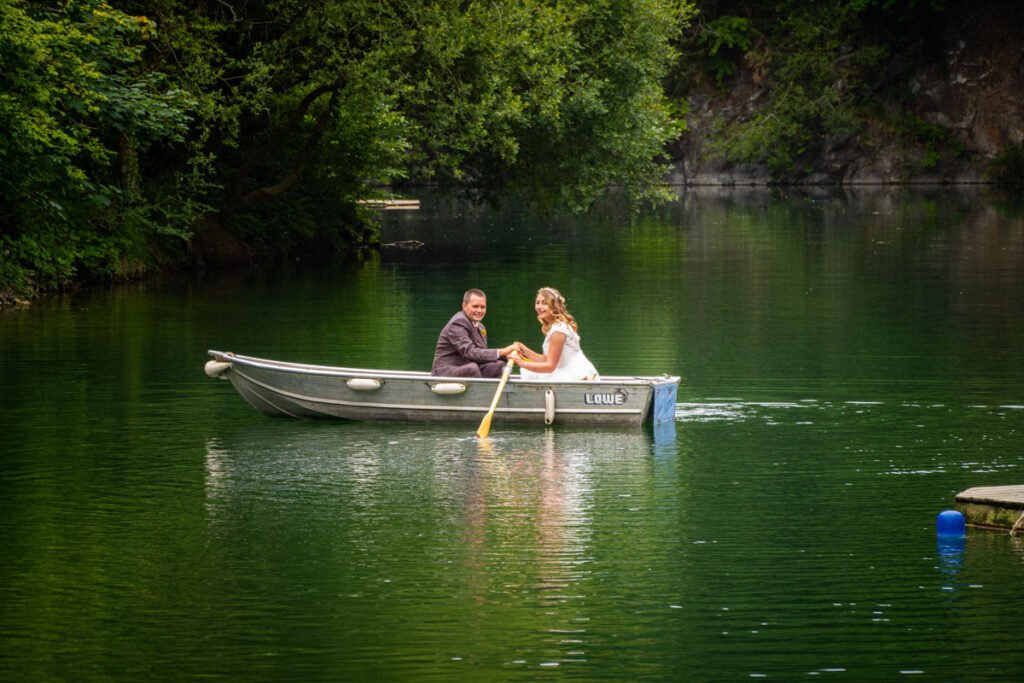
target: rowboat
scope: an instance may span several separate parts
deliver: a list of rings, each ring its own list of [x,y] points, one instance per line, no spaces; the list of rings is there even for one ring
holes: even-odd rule
[[[228,380],[247,403],[265,415],[294,418],[329,418],[353,420],[431,422],[480,422],[494,399],[499,379],[445,378],[425,372],[361,369],[276,361],[212,350],[205,368],[207,376]],[[494,424],[641,425],[650,420],[656,425],[674,420],[679,376],[613,376],[594,381],[542,381],[522,379],[514,375],[506,382],[493,416]]]

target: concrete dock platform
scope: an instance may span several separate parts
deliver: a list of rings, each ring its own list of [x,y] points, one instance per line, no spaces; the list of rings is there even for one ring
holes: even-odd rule
[[[1002,529],[1012,529],[1024,517],[1024,485],[1009,485],[1005,486],[974,487],[955,495],[955,508],[963,514],[966,522],[971,525]]]

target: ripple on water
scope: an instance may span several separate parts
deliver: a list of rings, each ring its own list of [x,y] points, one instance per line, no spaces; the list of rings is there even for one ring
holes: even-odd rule
[[[804,399],[797,401],[748,401],[740,399],[710,399],[704,402],[676,403],[676,420],[687,422],[741,422],[753,419],[775,419],[780,411],[819,411],[831,409],[831,404],[822,403],[815,399]]]

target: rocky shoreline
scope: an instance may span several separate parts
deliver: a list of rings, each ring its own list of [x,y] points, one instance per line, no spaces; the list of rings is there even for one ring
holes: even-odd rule
[[[870,87],[882,104],[877,122],[867,122],[857,134],[838,135],[818,141],[800,157],[797,171],[779,176],[763,164],[732,164],[708,152],[723,125],[748,125],[766,98],[767,91],[757,71],[747,66],[739,72],[729,91],[712,91],[689,97],[688,130],[672,153],[675,163],[668,182],[679,185],[751,185],[784,184],[813,185],[972,184],[989,182],[992,162],[1010,147],[1024,145],[1024,31],[1020,3],[1004,0],[973,6],[948,7],[946,24],[928,39],[930,50],[922,50],[923,36],[909,36],[903,52],[894,55]],[[895,118],[910,102],[914,116],[948,135],[948,143],[929,147],[913,143],[885,124],[886,116]]]

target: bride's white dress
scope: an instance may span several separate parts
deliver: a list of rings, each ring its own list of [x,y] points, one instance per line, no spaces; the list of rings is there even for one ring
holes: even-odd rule
[[[581,350],[579,335],[567,324],[563,322],[555,322],[549,330],[543,343],[543,353],[547,356],[551,337],[557,332],[563,333],[566,338],[558,365],[552,372],[536,372],[521,368],[520,375],[521,379],[550,381],[573,380],[595,380],[600,379],[597,370]]]

